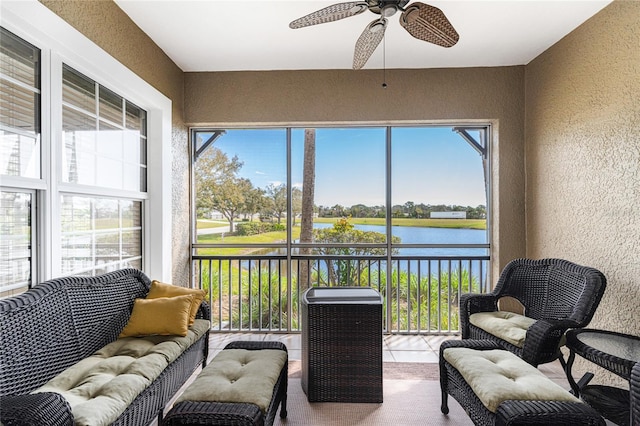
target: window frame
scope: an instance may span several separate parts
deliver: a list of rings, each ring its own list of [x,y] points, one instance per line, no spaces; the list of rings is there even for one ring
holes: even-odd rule
[[[172,101],[107,53],[37,0],[28,0],[19,2],[0,2],[0,25],[26,41],[41,49],[41,179],[34,179],[3,176],[2,187],[36,190],[37,216],[33,222],[39,229],[37,248],[37,273],[32,278],[33,285],[60,275],[60,248],[61,238],[59,225],[61,193],[139,199],[143,202],[143,271],[157,279],[170,281],[172,274],[172,264],[171,151]],[[147,112],[147,193],[90,187],[70,186],[62,182],[60,166],[62,151],[62,66],[63,62],[112,91],[116,92]]]
[[[278,126],[258,125],[224,125],[194,126],[189,129],[189,157],[191,185],[190,228],[191,256],[196,255],[199,248],[233,248],[239,245],[221,243],[211,244],[197,243],[197,221],[194,164],[199,153],[195,143],[195,138],[198,133],[210,133],[222,135],[228,130],[257,130],[280,129],[286,130],[287,206],[287,217],[291,217],[292,213],[291,191],[292,187],[291,175],[292,161],[291,155],[292,131],[308,128],[318,129],[363,128],[384,128],[386,145],[385,174],[386,185],[385,192],[386,243],[382,244],[366,244],[367,247],[386,247],[388,257],[394,248],[431,248],[434,244],[424,243],[408,243],[394,244],[392,229],[392,186],[391,160],[392,130],[396,128],[415,127],[448,127],[460,134],[466,130],[482,132],[481,141],[476,141],[470,134],[460,135],[466,142],[480,154],[484,170],[486,202],[486,243],[478,244],[464,244],[462,245],[486,249],[492,259],[495,254],[493,221],[492,182],[492,158],[494,126],[490,121],[453,120],[445,122],[404,122],[338,123],[333,125],[325,123],[310,123],[306,125],[282,125]],[[242,247],[269,247],[286,248],[287,255],[291,257],[293,249],[307,247],[321,247],[317,244],[293,243],[291,235],[291,224],[286,223],[287,239],[286,243],[268,244],[257,244],[251,243],[243,244]]]
[[[30,241],[30,278],[28,284],[11,285],[0,288],[0,293],[11,292],[22,289],[31,287],[33,281],[33,277],[37,275],[37,266],[38,262],[37,253],[38,230],[37,221],[37,191],[32,189],[9,187],[3,185],[1,189],[4,192],[8,192],[26,194],[30,196],[29,216],[30,231],[29,235]]]

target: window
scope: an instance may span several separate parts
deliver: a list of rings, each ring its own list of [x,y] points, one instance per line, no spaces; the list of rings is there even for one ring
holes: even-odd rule
[[[63,129],[64,151],[62,157],[62,178],[64,182],[134,191],[146,191],[146,112],[123,98],[64,64],[63,69]]]
[[[458,301],[461,294],[487,290],[490,253],[488,226],[488,171],[487,126],[406,126],[368,127],[356,126],[343,128],[196,129],[192,131],[195,220],[192,264],[195,283],[210,292],[214,330],[299,330],[301,301],[305,290],[312,286],[364,286],[376,288],[384,298],[384,330],[403,332],[454,332],[458,330]]]
[[[0,170],[3,175],[33,178],[40,178],[40,50],[1,27],[0,41],[0,133],[2,138],[0,148],[1,157]]]
[[[196,224],[196,254],[211,253],[223,254],[230,245],[282,245],[288,240],[293,251],[312,243],[317,253],[327,254],[332,251],[321,248],[337,245],[368,245],[376,255],[386,255],[391,249],[395,254],[424,256],[435,255],[488,256],[487,209],[487,126],[478,127],[417,126],[299,129],[231,129],[219,130],[193,129]],[[339,218],[344,218],[349,226],[361,231],[360,241],[341,240],[328,232],[315,232],[333,228]],[[310,205],[313,233],[305,237],[301,224],[304,204]],[[310,202],[303,201],[306,193]]]
[[[172,280],[171,243],[171,160],[171,101],[71,27],[40,2],[3,2],[0,17],[0,204],[0,297],[10,296],[48,279],[69,274],[97,274],[117,268],[133,266],[160,280]]]
[[[62,274],[98,274],[126,267],[142,268],[142,202],[136,201],[80,196],[62,195],[61,229],[62,239]]]
[[[41,176],[40,87],[40,50],[3,28],[0,28],[0,175],[4,176],[0,202],[0,223],[2,238],[0,245],[0,294],[30,285],[35,261],[33,248],[35,239],[35,231],[32,225],[35,209],[34,188]],[[25,189],[6,187],[4,183],[9,178]]]
[[[403,244],[422,244],[424,248],[405,248],[399,251],[403,254],[452,255],[487,255],[486,250],[471,248],[473,244],[482,245],[487,243],[486,220],[487,191],[484,173],[486,150],[480,151],[476,145],[485,135],[486,129],[464,131],[471,139],[467,140],[450,127],[393,127],[391,131],[391,215],[392,235],[398,237]],[[414,224],[422,220],[430,220],[430,227],[407,226],[408,222]],[[458,244],[468,246],[463,248],[429,246]],[[462,227],[454,227],[458,223],[464,223]]]
[[[33,236],[31,220],[33,216],[33,192],[7,190],[3,189],[0,196],[0,224],[2,239],[0,246],[0,292],[5,292],[28,286],[31,282],[32,270],[32,256]]]
[[[78,274],[91,275],[127,266],[139,268],[155,279],[171,282],[173,278],[172,249],[172,101],[80,33],[40,2],[2,2],[0,17],[0,187],[3,216],[0,220],[0,297],[14,294],[40,282],[64,275]]]
[[[62,275],[77,274],[98,274],[125,267],[134,267],[142,269],[143,241],[143,229],[142,225],[143,203],[141,198],[130,200],[117,197],[105,197],[100,195],[111,194],[111,190],[130,191],[134,194],[146,191],[146,112],[114,92],[99,84],[65,64],[63,68],[62,129],[62,181],[66,183],[61,195],[61,271]],[[92,196],[72,194],[79,190],[96,194]]]

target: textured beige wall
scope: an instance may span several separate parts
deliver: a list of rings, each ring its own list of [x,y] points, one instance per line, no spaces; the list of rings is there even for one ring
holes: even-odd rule
[[[492,212],[499,226],[493,230],[493,248],[494,273],[499,270],[511,259],[525,255],[524,224],[524,149],[523,145],[524,113],[523,105],[524,67],[411,70],[387,70],[387,89],[382,89],[382,71],[360,70],[290,71],[201,73],[185,73],[185,121],[191,125],[235,125],[280,124],[288,125],[336,123],[399,123],[408,121],[425,123],[478,120],[492,123],[496,131],[493,146]]]
[[[559,257],[600,269],[608,278],[608,288],[590,327],[599,328],[640,335],[640,148],[640,2],[616,1],[526,66],[526,169],[527,255],[534,258]],[[599,373],[594,380],[615,381],[611,375]],[[578,370],[593,369],[593,365],[583,361],[577,364]]]
[[[189,179],[188,130],[184,124],[183,116],[184,92],[184,75],[181,69],[139,28],[129,18],[112,0],[89,1],[85,0],[39,0],[46,6],[107,52],[166,96],[172,101],[173,137],[172,135],[173,173],[172,201],[173,209],[172,229],[173,235],[173,282],[180,285],[188,285],[189,275]]]

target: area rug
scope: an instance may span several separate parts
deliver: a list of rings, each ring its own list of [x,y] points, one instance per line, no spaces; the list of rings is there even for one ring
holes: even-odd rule
[[[385,362],[383,365],[383,376],[384,380],[439,380],[439,365],[435,363],[417,363],[395,362]],[[301,378],[301,361],[292,359],[289,363],[289,378]]]
[[[288,397],[287,401],[288,415],[286,420],[280,419],[279,412],[273,425],[282,426],[352,426],[356,425],[371,426],[421,426],[425,425],[444,426],[469,426],[473,425],[469,418],[457,402],[452,398],[448,397],[449,414],[445,415],[440,412],[441,396],[439,381],[433,380],[391,379],[385,379],[383,383],[383,403],[341,403],[331,402],[309,403],[303,390],[299,378],[290,378],[288,385]]]

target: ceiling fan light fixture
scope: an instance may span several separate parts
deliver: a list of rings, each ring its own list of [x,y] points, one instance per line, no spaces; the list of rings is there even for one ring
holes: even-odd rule
[[[381,15],[386,18],[388,18],[392,16],[399,10],[397,5],[395,4],[388,4],[384,6],[383,6],[381,10]]]

